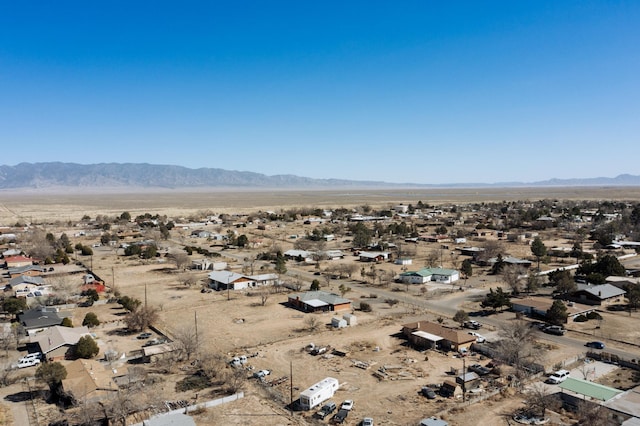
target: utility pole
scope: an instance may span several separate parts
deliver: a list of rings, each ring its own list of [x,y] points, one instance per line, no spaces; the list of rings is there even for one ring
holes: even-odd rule
[[[466,358],[462,356],[463,364],[462,384],[463,396],[463,402],[466,402]]]
[[[196,348],[196,358],[198,358],[198,350],[199,346],[198,337],[197,316],[197,312],[195,311],[194,311],[194,316],[195,330]]]
[[[147,306],[147,285],[145,282],[144,302],[145,309]]]
[[[293,414],[293,383],[292,366],[292,362],[290,359],[290,410],[292,416]]]

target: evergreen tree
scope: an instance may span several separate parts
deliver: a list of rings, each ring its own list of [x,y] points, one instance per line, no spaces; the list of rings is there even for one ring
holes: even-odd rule
[[[557,325],[565,324],[568,316],[567,309],[564,303],[560,300],[554,300],[552,306],[547,310],[546,315],[547,320],[551,323]]]

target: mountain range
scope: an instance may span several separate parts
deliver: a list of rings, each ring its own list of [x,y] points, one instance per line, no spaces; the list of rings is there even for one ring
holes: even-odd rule
[[[605,177],[574,179],[555,179],[533,182],[465,183],[437,184],[393,183],[378,181],[368,181],[333,179],[318,179],[289,175],[274,175],[270,176],[254,172],[225,170],[217,168],[201,168],[195,169],[172,165],[157,165],[142,163],[115,163],[83,164],[56,162],[22,163],[14,166],[0,165],[0,190],[63,188],[145,188],[168,189],[195,188],[234,188],[257,189],[280,188],[300,189],[363,188],[429,188],[540,187],[591,186],[640,186],[640,176],[625,174],[612,178]]]

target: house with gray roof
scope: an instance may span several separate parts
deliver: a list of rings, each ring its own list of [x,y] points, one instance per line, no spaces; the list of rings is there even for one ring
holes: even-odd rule
[[[570,299],[579,303],[591,305],[595,305],[606,306],[614,304],[624,303],[624,297],[626,291],[610,284],[593,285],[587,284],[578,284],[578,290],[571,294]]]
[[[304,312],[318,312],[341,311],[351,311],[351,301],[336,294],[323,291],[307,291],[307,292],[291,294],[288,298],[288,305]]]
[[[37,332],[50,327],[61,325],[64,318],[53,311],[48,311],[43,308],[39,308],[26,311],[24,313],[18,314],[18,320],[28,336]]]

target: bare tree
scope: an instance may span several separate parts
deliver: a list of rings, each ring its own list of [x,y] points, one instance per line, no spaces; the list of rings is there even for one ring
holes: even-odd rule
[[[196,354],[199,348],[199,343],[195,327],[190,325],[186,325],[178,328],[173,332],[174,344],[179,355],[186,355],[187,360],[189,360],[193,354]]]
[[[503,254],[503,249],[502,245],[499,241],[495,240],[488,240],[484,243],[483,248],[484,250],[480,252],[479,256],[479,260],[483,261],[487,261],[492,258],[496,257],[499,254]]]
[[[311,332],[315,332],[316,331],[320,328],[321,324],[319,318],[314,315],[310,315],[305,319],[304,323],[307,330]]]
[[[434,250],[430,251],[426,258],[426,260],[427,266],[432,267],[436,266],[438,263],[439,258],[440,260],[440,255],[438,250]]]
[[[518,294],[522,291],[523,284],[522,277],[523,279],[524,270],[521,266],[515,265],[505,265],[502,270],[502,277],[505,282],[509,287],[514,295]]]
[[[31,255],[32,257],[43,260],[54,255],[55,249],[47,239],[47,232],[41,229],[34,229],[32,232],[24,234],[26,237],[22,243],[22,245],[27,253]]]
[[[4,349],[5,353],[5,357],[8,357],[8,351],[16,347],[16,343],[14,339],[14,336],[12,332],[11,327],[4,327],[4,323],[0,330],[0,349]]]
[[[577,420],[576,426],[611,426],[619,424],[611,419],[608,414],[608,409],[599,404],[588,401],[579,401],[576,413]]]
[[[561,405],[560,401],[553,395],[552,395],[547,387],[540,383],[536,383],[528,390],[526,400],[528,408],[533,411],[534,414],[544,418],[546,414],[546,409],[554,410],[559,409]]]
[[[190,260],[189,255],[185,252],[180,252],[172,253],[169,257],[176,266],[176,269],[181,270],[186,268],[189,263]]]
[[[497,346],[499,357],[509,364],[513,365],[516,370],[516,375],[520,378],[524,377],[528,365],[538,360],[541,355],[541,350],[535,345],[535,335],[534,328],[530,327],[526,321],[519,320],[515,320],[502,326],[499,331],[499,335],[500,339]]]
[[[158,320],[158,309],[154,307],[148,306],[138,306],[132,311],[127,314],[124,319],[128,329],[135,331],[141,331],[145,329],[150,325]]]
[[[264,287],[260,289],[259,294],[261,306],[265,306],[271,294],[268,288]]]
[[[71,276],[66,275],[64,276],[59,276],[51,278],[50,282],[55,292],[57,298],[65,303],[69,302],[74,296],[79,295],[80,285],[80,281],[76,282],[72,280]]]
[[[242,369],[227,369],[225,372],[225,377],[224,382],[228,391],[234,393],[238,392],[243,388],[246,383],[247,376],[245,371]]]
[[[217,354],[206,352],[199,357],[199,364],[202,374],[206,377],[211,381],[217,378],[220,379],[227,365],[224,358],[219,354]]]
[[[184,285],[188,287],[190,287],[196,284],[198,280],[199,279],[195,276],[187,273],[180,276],[180,282]]]

